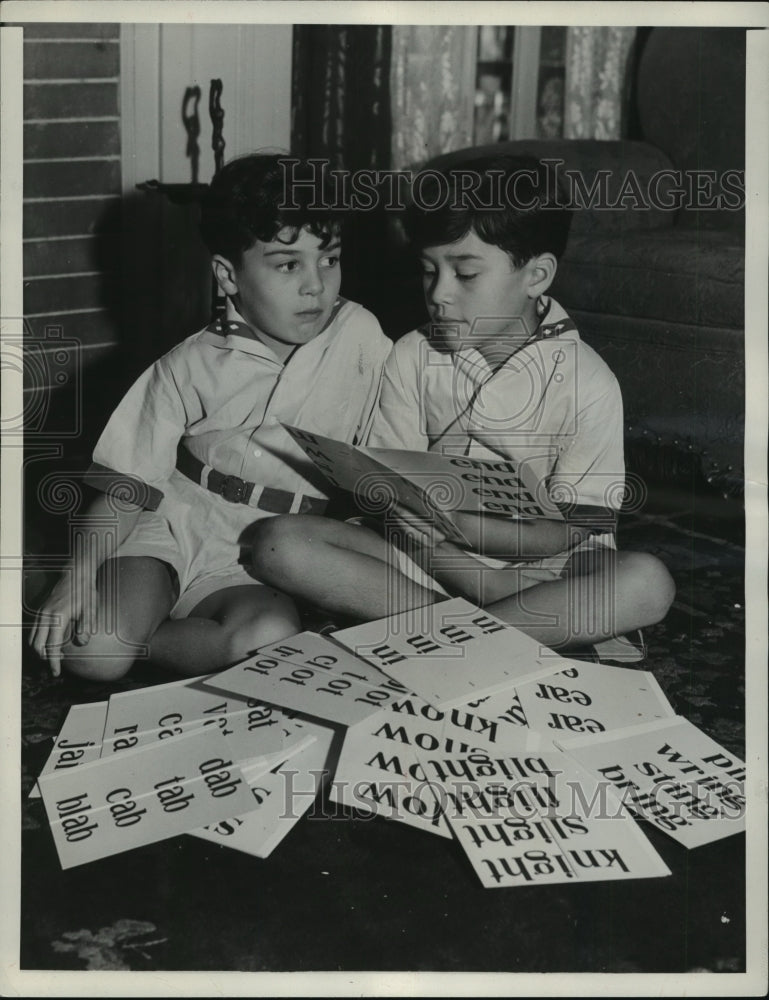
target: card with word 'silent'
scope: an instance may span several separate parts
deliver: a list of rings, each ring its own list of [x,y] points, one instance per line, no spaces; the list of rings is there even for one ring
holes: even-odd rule
[[[419,754],[425,777],[441,789],[444,815],[485,888],[497,888],[669,876],[669,870],[612,789],[559,751],[499,753],[477,751],[461,755]]]
[[[674,716],[674,711],[653,675],[649,672],[598,663],[571,661],[565,669],[545,678],[517,686],[516,690],[530,727],[553,737],[602,732]]]
[[[254,698],[324,720],[345,725],[354,725],[406,692],[405,688],[377,669],[321,635],[309,632],[303,632],[277,643],[260,648],[254,656],[205,680],[204,686],[212,690],[235,693],[240,697]]]
[[[107,701],[72,705],[61,729],[54,743],[53,749],[42,771],[40,776],[52,773],[60,773],[99,758],[101,752],[103,735],[107,712]],[[30,794],[29,798],[39,798],[41,794],[37,783]]]
[[[205,727],[189,734],[84,764],[69,773],[51,773],[40,778],[41,792],[61,864],[65,869],[184,833],[196,828],[247,812],[255,807],[255,801],[237,764],[231,758],[226,738],[215,727]]]
[[[727,751],[685,718],[675,716],[615,731],[557,739],[558,745],[604,782],[610,782],[627,805],[641,819],[646,820],[686,847],[693,848],[745,831],[745,765],[737,756]]]
[[[443,709],[553,673],[564,661],[554,652],[518,630],[462,598],[455,598],[333,633],[332,638],[357,655],[366,659],[435,707]]]

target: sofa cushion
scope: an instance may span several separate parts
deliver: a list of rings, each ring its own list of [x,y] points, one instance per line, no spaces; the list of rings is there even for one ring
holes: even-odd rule
[[[554,295],[569,309],[705,326],[741,329],[744,325],[744,249],[737,237],[730,232],[667,229],[660,231],[634,231],[620,234],[596,236],[573,234],[560,264],[553,288]]]

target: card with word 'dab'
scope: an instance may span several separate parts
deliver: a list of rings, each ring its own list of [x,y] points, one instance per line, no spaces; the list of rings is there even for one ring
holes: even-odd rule
[[[373,813],[450,839],[451,833],[443,817],[444,805],[435,788],[427,782],[417,752],[467,753],[477,749],[502,750],[525,749],[533,735],[524,729],[518,729],[457,709],[443,712],[417,698],[408,698],[347,730],[329,796],[332,800],[355,809]]]
[[[255,809],[255,800],[237,764],[232,762],[227,741],[217,727],[205,727],[178,737],[83,764],[70,773],[49,774],[40,778],[41,792],[62,867],[68,868],[158,841]]]
[[[656,877],[671,873],[612,789],[558,751],[493,754],[484,750],[458,756],[428,755],[420,751],[420,761],[427,779],[441,789],[445,817],[484,887],[494,888]]]
[[[355,724],[407,692],[404,687],[377,669],[323,636],[310,632],[303,632],[277,643],[260,648],[254,656],[205,680],[204,685],[207,689],[234,693],[241,697],[254,698],[324,720],[345,725]]]
[[[234,695],[224,696],[199,688],[199,678],[186,678],[182,681],[131,690],[114,694],[109,700],[102,753],[102,757],[171,738],[205,726],[217,726],[230,743],[230,753],[236,761],[242,761],[279,751],[283,745],[279,713],[269,706]]]
[[[631,810],[640,818],[646,820],[689,849],[745,831],[745,765],[738,757],[726,750],[683,717],[676,716],[616,731],[558,739],[558,744],[571,756],[605,782],[611,783]]]
[[[653,675],[648,672],[598,663],[571,661],[566,669],[545,678],[517,686],[516,690],[527,720],[532,728],[556,736],[602,732],[674,716],[674,711]]]
[[[563,662],[554,652],[480,608],[460,597],[332,633],[332,638],[357,655],[366,659],[435,707],[443,709],[550,674]]]
[[[107,702],[103,701],[71,706],[48,759],[41,772],[41,776],[51,773],[58,773],[99,758],[101,752],[103,735],[107,712]],[[36,783],[28,798],[40,798],[39,784]]]
[[[246,775],[256,805],[254,809],[243,815],[233,817],[192,832],[193,836],[264,859],[268,857],[312,806],[328,772],[328,757],[335,731],[312,722],[304,721],[300,724],[308,736],[301,749],[289,759],[260,775]]]

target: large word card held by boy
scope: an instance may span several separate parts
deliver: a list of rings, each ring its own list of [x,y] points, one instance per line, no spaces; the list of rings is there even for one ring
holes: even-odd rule
[[[436,707],[445,709],[485,694],[490,694],[551,673],[563,662],[558,655],[518,630],[462,598],[456,598],[333,633],[333,639],[367,660]]]
[[[745,831],[745,765],[686,719],[676,716],[612,732],[558,740],[560,746],[603,781],[610,782],[634,812],[688,848],[692,848]]]

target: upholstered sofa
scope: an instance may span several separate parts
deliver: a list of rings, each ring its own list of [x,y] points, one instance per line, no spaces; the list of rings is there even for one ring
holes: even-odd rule
[[[527,140],[461,150],[432,160],[430,166],[443,166],[494,152],[524,153],[563,162],[560,171],[578,171],[588,192],[600,171],[605,171],[609,205],[624,191],[626,196],[616,208],[591,207],[577,211],[552,292],[573,315],[585,339],[603,355],[619,379],[624,397],[626,449],[630,467],[646,475],[688,482],[707,481],[723,493],[738,494],[741,488],[744,426],[744,211],[738,209],[745,140],[744,120],[745,31],[731,29],[657,28],[640,32],[629,78],[629,138],[621,140]],[[418,295],[405,265],[394,264],[400,296],[383,298],[372,290],[374,309],[378,309],[393,336],[404,331],[420,313]],[[722,201],[720,208],[694,207],[676,193],[681,178],[690,184],[699,170],[712,172],[700,178],[700,202]]]

